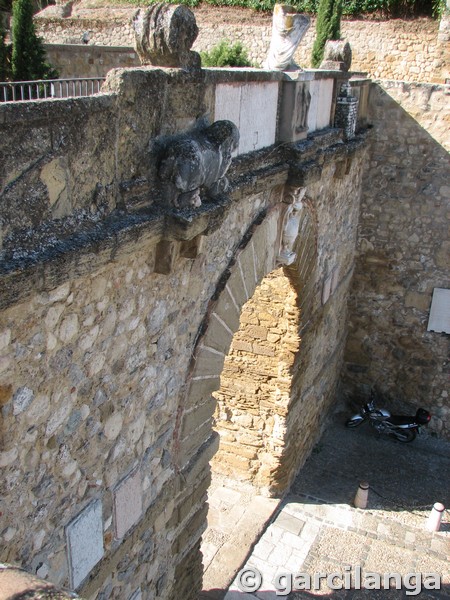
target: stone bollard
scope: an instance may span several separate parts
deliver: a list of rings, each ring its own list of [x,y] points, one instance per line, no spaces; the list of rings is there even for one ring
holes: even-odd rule
[[[446,509],[442,503],[436,502],[433,507],[427,521],[426,525],[426,529],[431,532],[435,531],[439,531],[443,512]]]
[[[357,492],[354,499],[354,506],[357,508],[366,509],[368,501],[368,497],[369,483],[365,481],[360,482]]]

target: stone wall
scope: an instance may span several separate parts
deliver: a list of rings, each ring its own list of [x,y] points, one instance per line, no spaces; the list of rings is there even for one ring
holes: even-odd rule
[[[328,128],[339,83],[335,74],[302,75],[299,82],[281,74],[252,71],[185,71],[144,68],[111,72],[100,96],[0,105],[1,202],[0,325],[0,511],[5,525],[1,530],[0,560],[17,562],[30,572],[76,589],[87,598],[127,600],[131,598],[196,598],[201,584],[200,538],[206,525],[206,496],[210,478],[209,462],[219,445],[211,424],[220,375],[242,308],[263,278],[277,268],[284,230],[284,217],[292,190],[306,189],[308,214],[314,216],[316,259],[306,273],[302,248],[311,246],[300,235],[296,245],[299,261],[289,267],[289,279],[300,293],[302,347],[297,359],[302,378],[291,393],[291,403],[304,408],[292,414],[292,436],[302,414],[308,414],[308,437],[315,440],[334,400],[345,336],[346,291],[353,262],[364,150],[363,135],[345,143],[341,131]],[[201,207],[180,211],[168,207],[161,196],[156,169],[158,144],[209,119],[229,116],[230,109],[243,137],[229,172],[230,195],[205,200]],[[310,105],[313,134],[292,132],[293,143],[276,144],[279,131],[298,118],[279,110],[284,92],[292,86],[311,86],[312,93],[326,92],[324,99]],[[275,484],[281,490],[305,457],[289,451],[288,478]],[[286,437],[285,447],[295,449],[299,440]],[[232,95],[238,100],[231,105],[224,101]]]
[[[352,70],[367,72],[369,77],[411,81],[419,81],[443,83],[450,77],[449,66],[449,43],[438,39],[439,21],[422,18],[404,21],[399,19],[388,21],[364,20],[342,20],[342,36],[350,41],[353,53]],[[255,15],[239,21],[235,15],[229,21],[227,9],[223,7],[217,14],[218,19],[212,19],[210,11],[194,10],[200,30],[194,49],[199,51],[210,49],[222,39],[241,42],[248,50],[249,57],[254,64],[261,65],[266,56],[271,36],[271,16]],[[86,11],[78,17],[74,16],[66,19],[37,18],[38,30],[48,44],[80,43],[84,32],[88,31],[90,36],[89,44],[112,46],[133,46],[133,34],[129,23],[134,9],[120,11],[120,15],[110,19],[87,16]],[[296,54],[297,63],[304,68],[309,68],[311,51],[315,35],[315,19],[311,24]],[[127,66],[118,62],[117,66]]]
[[[96,45],[47,44],[45,47],[47,53],[48,61],[53,65],[57,67],[59,78],[105,77],[110,70],[114,68],[121,67],[127,68],[140,66],[140,62],[135,51],[131,48],[119,47],[111,47]]]
[[[421,404],[434,414],[429,428],[443,435],[450,435],[450,409],[448,401],[449,349],[447,334],[427,332],[427,327],[433,288],[450,288],[449,271],[450,249],[448,231],[450,191],[449,180],[449,87],[383,82],[371,88],[369,119],[374,127],[371,137],[370,160],[365,171],[358,240],[358,255],[350,304],[350,333],[346,353],[345,388],[352,399],[364,398],[367,393],[365,384],[378,386],[394,409],[414,411]]]

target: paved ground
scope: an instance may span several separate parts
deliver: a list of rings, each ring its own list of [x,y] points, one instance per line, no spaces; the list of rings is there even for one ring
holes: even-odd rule
[[[333,426],[329,427],[296,479],[287,497],[281,502],[255,495],[250,488],[216,477],[211,488],[209,527],[204,537],[203,549],[205,572],[202,599],[249,600],[271,600],[277,598],[276,589],[283,584],[289,589],[291,577],[276,579],[281,573],[292,574],[292,584],[296,573],[310,573],[313,586],[315,573],[339,573],[344,577],[333,581],[353,589],[332,590],[322,578],[319,590],[291,592],[288,600],[301,600],[321,597],[336,600],[390,599],[397,600],[417,597],[418,585],[404,577],[410,573],[439,573],[443,579],[440,591],[424,590],[424,576],[419,599],[441,600],[450,598],[450,514],[445,512],[441,531],[429,534],[425,526],[432,504],[438,501],[450,508],[450,444],[424,435],[407,445],[379,436],[365,425],[355,430],[347,430],[342,426],[343,416],[337,416]],[[404,589],[358,590],[354,584],[359,567],[363,583],[367,573],[400,573]],[[235,575],[241,567],[245,568],[252,584],[255,567],[262,574],[262,583],[259,591],[244,594]],[[358,483],[366,479],[370,485],[368,508],[364,510],[352,508],[352,503]],[[297,580],[303,589],[308,582],[305,576]],[[367,583],[377,585],[373,578]]]

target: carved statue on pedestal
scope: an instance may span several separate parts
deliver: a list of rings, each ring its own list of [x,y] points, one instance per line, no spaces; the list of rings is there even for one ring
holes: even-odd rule
[[[293,56],[300,42],[310,25],[310,18],[305,15],[298,14],[294,8],[288,5],[282,4],[276,4],[274,8],[272,28],[272,36],[267,58],[263,64],[263,68],[267,69],[284,71],[289,70],[296,70],[301,68],[293,61]]]

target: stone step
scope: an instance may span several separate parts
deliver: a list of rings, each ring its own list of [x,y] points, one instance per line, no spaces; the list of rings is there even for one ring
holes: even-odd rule
[[[324,524],[328,526],[353,532],[366,537],[379,540],[402,548],[425,552],[441,560],[448,560],[450,552],[446,522],[443,526],[443,530],[438,532],[430,532],[424,528],[429,514],[429,510],[421,510],[396,512],[373,508],[363,509],[357,509],[349,504],[331,504],[319,498],[306,495],[291,494],[286,497],[279,515],[288,514],[309,523]]]

